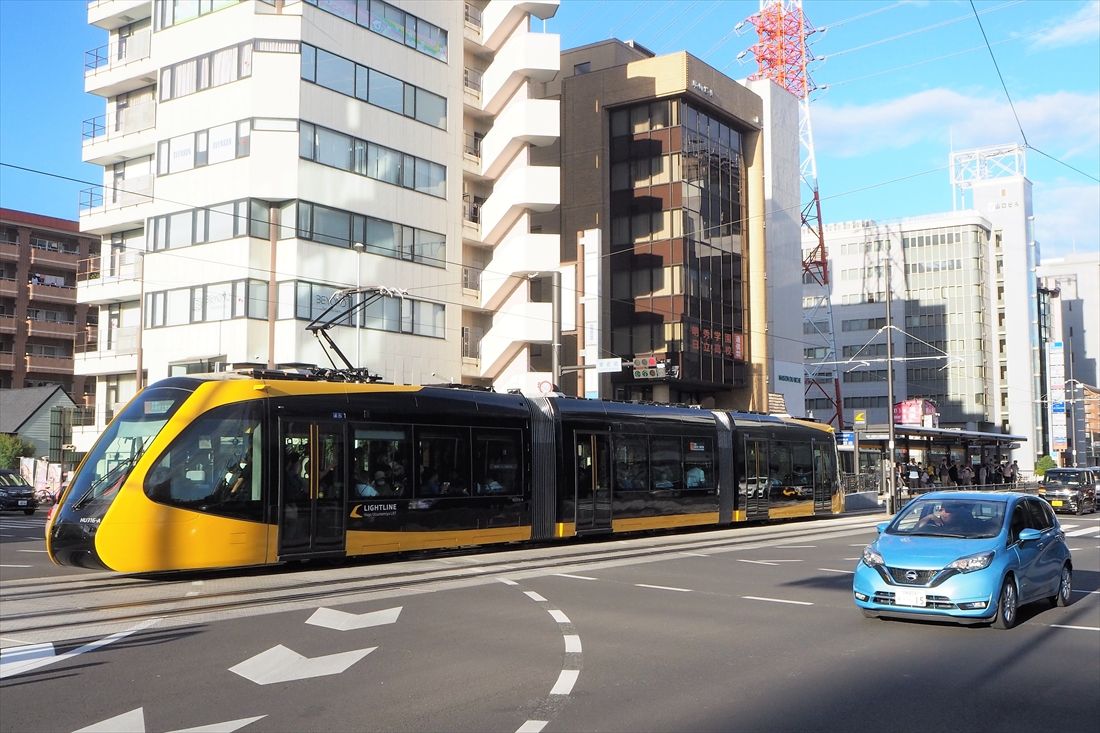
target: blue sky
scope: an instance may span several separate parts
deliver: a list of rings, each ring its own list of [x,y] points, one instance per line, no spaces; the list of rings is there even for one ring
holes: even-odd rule
[[[813,54],[822,59],[811,67],[811,76],[821,90],[813,95],[811,106],[824,223],[867,218],[887,222],[903,217],[949,211],[952,205],[948,163],[950,151],[1027,141],[1034,149],[1027,152],[1028,177],[1033,181],[1037,233],[1044,257],[1080,252],[1100,252],[1100,8],[1100,0],[975,0],[981,29],[968,0],[858,1],[804,0],[805,15],[819,31],[811,36]],[[82,93],[84,52],[106,43],[106,33],[87,25],[84,0],[0,0],[0,162],[88,182],[82,183],[0,167],[0,206],[77,219],[79,190],[99,180],[100,169],[80,163],[82,121],[104,113],[103,100]],[[633,40],[659,53],[686,50],[738,80],[756,71],[751,55],[740,61],[736,57],[757,40],[751,25],[738,32],[734,27],[759,9],[758,0],[562,0],[560,11],[544,25],[562,36],[563,49],[614,37]],[[981,33],[985,28],[1003,83]]]

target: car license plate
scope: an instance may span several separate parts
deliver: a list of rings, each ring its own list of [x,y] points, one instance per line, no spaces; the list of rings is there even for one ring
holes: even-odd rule
[[[926,606],[926,594],[922,592],[911,590],[904,590],[900,589],[895,591],[895,605],[903,606],[922,607]]]
[[[1052,506],[1054,506],[1059,507],[1063,505],[1063,501],[1061,500],[1052,500],[1051,502]]]
[[[18,506],[25,506],[28,504],[28,500],[18,500]]]

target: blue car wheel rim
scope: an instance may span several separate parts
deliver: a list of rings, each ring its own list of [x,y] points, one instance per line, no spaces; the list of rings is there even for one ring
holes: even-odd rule
[[[1001,601],[1002,607],[1002,615],[1005,621],[1010,624],[1014,621],[1017,609],[1017,599],[1014,585],[1010,582],[1006,582],[1002,595]]]

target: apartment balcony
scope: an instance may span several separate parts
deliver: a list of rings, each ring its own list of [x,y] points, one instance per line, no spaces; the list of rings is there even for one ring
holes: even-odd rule
[[[480,46],[483,23],[481,10],[467,2],[464,5],[464,39],[474,44],[474,46]]]
[[[152,4],[147,0],[91,0],[88,4],[88,24],[108,30],[112,30],[139,20],[150,17],[152,10]]]
[[[7,297],[16,297],[19,288],[14,278],[9,279],[0,275],[0,296]]]
[[[463,80],[464,97],[463,101],[467,110],[478,115],[483,115],[481,101],[482,97],[483,71],[470,67],[464,67]]]
[[[19,258],[19,247],[18,242],[2,240],[0,240],[0,261],[17,261]]]
[[[480,355],[481,377],[494,378],[530,343],[552,343],[552,306],[548,303],[533,303],[528,300],[526,288],[515,289],[511,296],[493,316],[492,326],[488,329],[480,342]]]
[[[530,14],[544,20],[555,15],[560,5],[560,0],[492,0],[481,13],[481,42],[484,47],[492,51],[499,49],[509,36],[526,18]]]
[[[512,98],[495,120],[492,128],[480,143],[480,175],[490,178],[497,178],[513,158],[525,145],[543,146],[550,145],[560,137],[559,101],[555,100],[543,100],[520,98]]]
[[[150,51],[152,34],[150,29],[130,36],[112,35],[111,43],[85,52],[85,92],[105,97],[111,97],[151,85],[157,81],[157,68],[151,58]]]
[[[70,253],[48,250],[32,246],[30,249],[30,262],[32,266],[38,266],[53,267],[68,270],[75,270],[80,256],[76,252]]]
[[[71,304],[76,303],[76,291],[75,287],[68,285],[57,285],[42,283],[28,283],[30,301]]]
[[[12,351],[6,351],[0,350],[0,370],[10,371],[14,369],[14,355]]]
[[[553,34],[536,34],[521,30],[513,34],[496,55],[492,63],[485,71],[482,78],[481,109],[488,114],[496,116],[520,86],[528,81],[550,81],[556,76],[560,68],[560,36]]]
[[[29,372],[55,374],[73,374],[74,360],[72,356],[49,356],[28,354],[26,357],[26,371]]]
[[[153,176],[142,176],[118,182],[117,187],[94,186],[80,192],[79,206],[81,231],[86,234],[99,235],[129,227],[137,228],[142,226],[149,209],[147,205],[153,201]]]
[[[141,252],[127,251],[106,259],[107,269],[101,269],[101,258],[90,258],[82,262],[77,282],[76,302],[97,305],[138,301],[140,297],[142,284],[142,269],[143,261]]]
[[[493,192],[480,208],[480,230],[482,241],[491,245],[495,244],[504,236],[524,210],[551,211],[560,204],[560,168],[550,166],[529,166],[526,152],[521,152],[494,184]]]
[[[33,337],[74,340],[77,331],[75,322],[54,322],[29,319],[26,321],[28,336]]]
[[[16,332],[17,322],[13,315],[5,314],[0,314],[0,334],[13,334]]]
[[[94,376],[116,374],[135,373],[137,364],[138,327],[122,327],[114,330],[109,340],[99,340],[98,349],[81,352],[78,344],[72,370],[76,374]]]
[[[156,141],[155,134],[156,105],[153,101],[116,110],[110,113],[85,120],[83,124],[83,141],[82,160],[87,163],[106,166],[124,160],[154,154]]]

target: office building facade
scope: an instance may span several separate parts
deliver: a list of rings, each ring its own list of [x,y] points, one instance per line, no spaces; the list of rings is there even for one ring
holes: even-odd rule
[[[80,227],[102,241],[98,277],[81,280],[77,297],[100,315],[97,348],[77,357],[76,369],[97,381],[97,429],[143,384],[168,376],[222,369],[234,364],[330,364],[330,356],[306,327],[347,289],[367,289],[361,311],[338,320],[328,333],[353,365],[395,383],[459,382],[506,388],[537,385],[528,368],[530,343],[549,342],[549,319],[525,288],[485,287],[522,279],[531,268],[521,255],[535,244],[558,247],[554,234],[532,234],[529,215],[558,205],[559,178],[556,166],[532,167],[530,148],[556,140],[555,103],[532,106],[529,86],[557,74],[560,46],[557,36],[531,32],[532,18],[553,16],[558,1],[445,3],[426,0],[222,0],[209,3],[103,0],[88,7],[89,23],[109,32],[109,43],[87,54],[85,91],[105,98],[105,114],[85,122],[83,159],[104,167],[103,184],[82,192]]]

